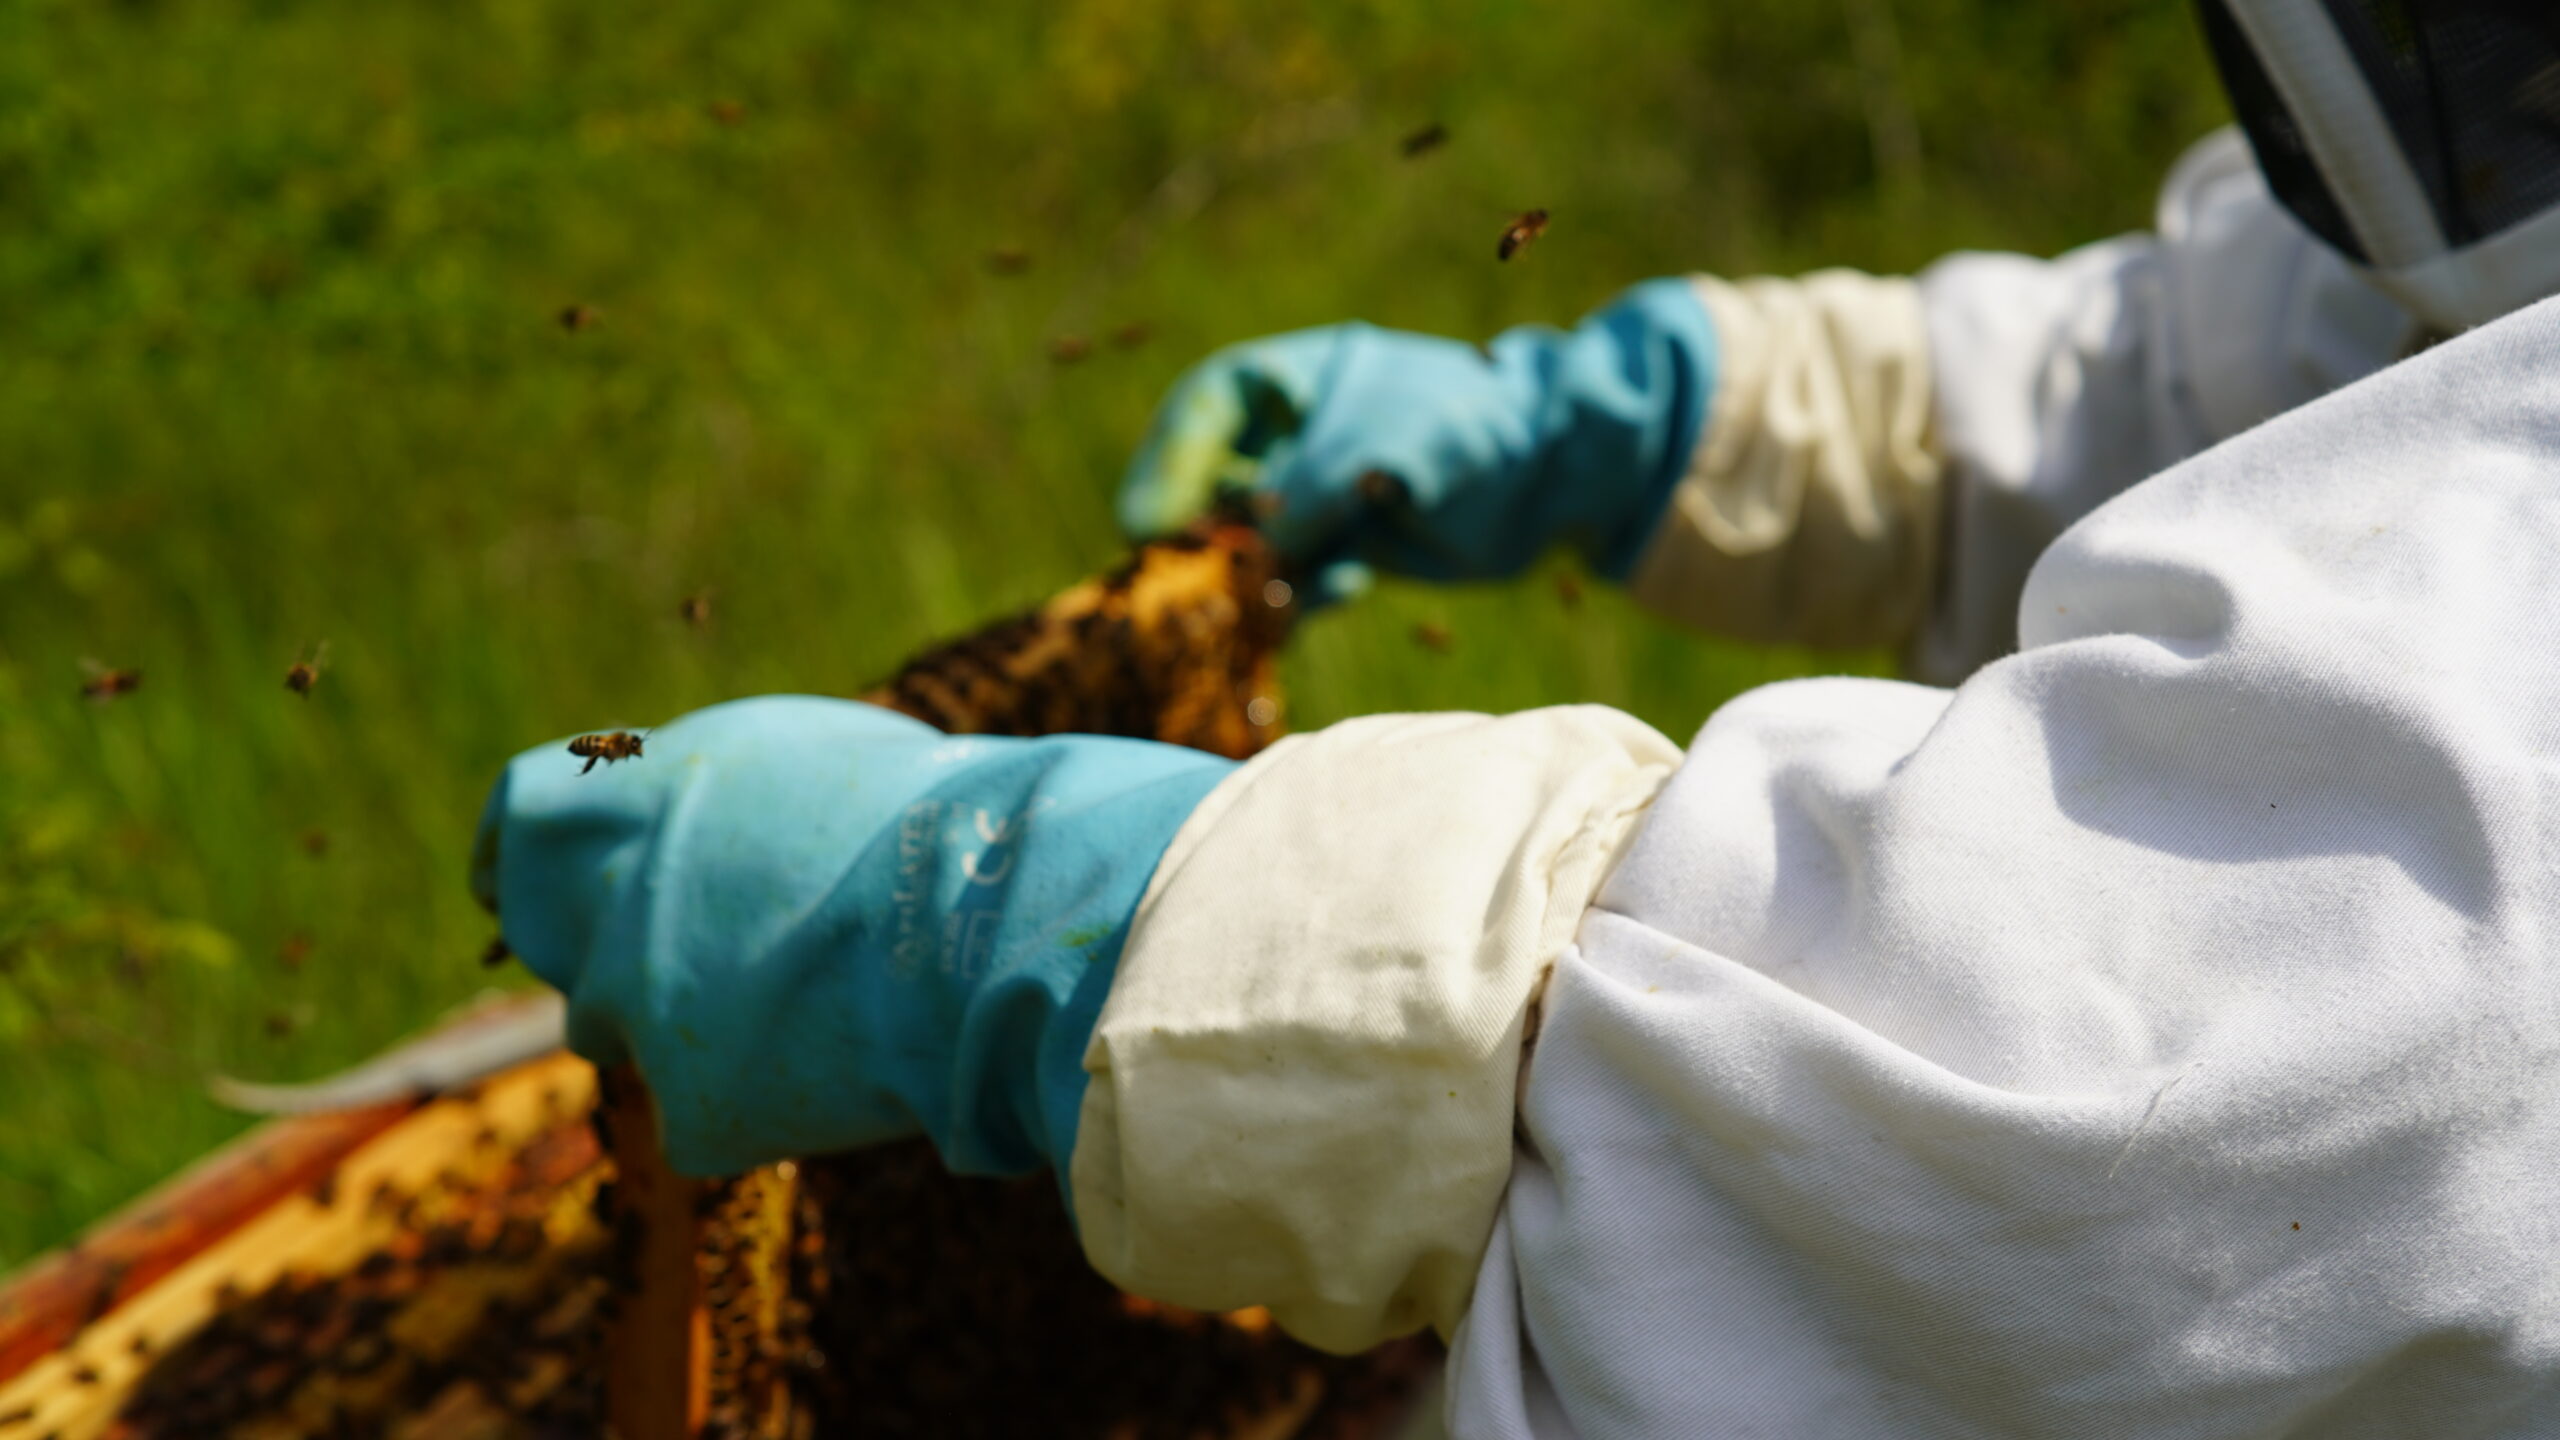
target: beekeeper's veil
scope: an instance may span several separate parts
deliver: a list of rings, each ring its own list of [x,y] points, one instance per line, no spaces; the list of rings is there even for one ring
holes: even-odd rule
[[[2381,284],[2426,321],[2450,333],[2560,292],[2560,0],[2200,0],[2204,29],[2242,125],[2275,194],[2311,230],[2374,273]]]

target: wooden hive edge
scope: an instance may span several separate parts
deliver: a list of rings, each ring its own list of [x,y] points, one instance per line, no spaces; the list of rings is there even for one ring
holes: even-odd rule
[[[596,1086],[591,1066],[557,1051],[446,1098],[276,1121],[257,1128],[93,1230],[70,1250],[30,1268],[0,1292],[12,1364],[0,1377],[0,1417],[31,1409],[25,1433],[79,1440],[105,1432],[126,1395],[150,1364],[149,1355],[202,1327],[228,1288],[256,1292],[289,1271],[326,1274],[351,1266],[389,1237],[397,1222],[363,1200],[381,1186],[417,1190],[495,1138],[513,1145],[592,1105]],[[213,1204],[203,1223],[190,1222],[190,1204]]]

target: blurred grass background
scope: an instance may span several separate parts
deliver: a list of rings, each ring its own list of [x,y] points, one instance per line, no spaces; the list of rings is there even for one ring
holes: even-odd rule
[[[493,981],[473,963],[490,932],[461,882],[482,787],[510,752],[574,730],[644,724],[741,693],[857,689],[920,644],[1033,600],[1116,556],[1108,495],[1155,399],[1186,361],[1227,340],[1351,316],[1476,338],[1518,321],[1567,321],[1636,279],[1682,271],[1910,270],[1958,246],[2049,252],[2145,223],[2166,164],[2222,115],[2187,9],[2168,0],[2023,7],[1992,0],[1585,0],[1580,5],[1112,0],[973,6],[374,0],[0,0],[0,1269],[26,1259],[242,1127],[198,1096],[203,1070],[299,1078],[357,1060]],[[1881,662],[1754,651],[1669,631],[1600,593],[1569,609],[1546,573],[1506,588],[1388,591],[1303,631],[1287,672],[1298,726],[1377,709],[1610,701],[1683,737],[1734,690],[1780,675]],[[78,699],[83,657],[144,671],[140,692],[104,707]],[[1509,266],[1490,253],[1510,213],[1549,207],[1547,238]],[[281,686],[298,651],[325,638],[331,663],[307,702]],[[698,633],[677,619],[680,597],[713,586],[714,621]],[[1408,161],[1398,139],[1434,121],[1449,143]],[[1412,642],[1426,618],[1456,637],[1445,657]],[[1049,358],[1062,336],[1096,342],[1080,365]]]

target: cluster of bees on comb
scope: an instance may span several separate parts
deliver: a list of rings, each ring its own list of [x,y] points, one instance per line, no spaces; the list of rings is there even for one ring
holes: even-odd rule
[[[1068,589],[1041,606],[925,652],[861,697],[954,734],[1034,735],[1085,733],[1151,739],[1241,759],[1259,751],[1282,733],[1276,654],[1297,613],[1296,593],[1257,530],[1238,518],[1219,515],[1165,540],[1144,544],[1118,569]]]
[[[1022,736],[1079,733],[1147,738],[1244,759],[1281,734],[1275,654],[1296,613],[1295,592],[1257,532],[1241,520],[1220,516],[1138,549],[1121,567],[1062,592],[1047,603],[926,651],[860,698],[926,722],[947,733]],[[579,773],[645,755],[645,734],[618,730],[575,737],[566,750],[586,762]]]

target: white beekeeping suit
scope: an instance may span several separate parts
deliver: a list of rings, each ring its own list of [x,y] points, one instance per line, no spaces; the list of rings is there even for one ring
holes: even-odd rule
[[[1925,622],[1905,643],[1905,666],[1915,677],[1949,684],[2016,645],[2016,598],[2034,561],[2072,522],[2149,475],[2401,358],[2427,338],[2425,326],[2276,203],[2239,132],[2227,129],[2197,145],[2173,171],[2161,195],[2155,233],[2103,242],[2047,262],[2006,255],[1960,254],[1939,262],[1917,280],[1931,355],[1939,445],[1946,458],[1941,543]]]
[[[1999,253],[1952,255],[1911,281],[1833,271],[1799,280],[1697,281],[1727,352],[1707,439],[1631,582],[1640,600],[1704,628],[1776,640],[1897,645],[1913,677],[1949,684],[2015,646],[2016,597],[2035,558],[2072,522],[2136,482],[2264,420],[2384,367],[2429,339],[2429,328],[2277,203],[2236,128],[2201,141],[2175,166],[2159,201],[2156,231],[2097,243],[2049,261]]]
[[[2016,595],[2036,557],[2073,521],[2136,482],[2270,417],[2382,368],[2431,339],[2429,327],[2279,205],[2236,128],[2198,143],[2172,171],[2159,201],[2156,231],[2101,242],[2048,261],[2007,254],[1955,254],[1911,280],[1832,271],[1796,279],[1695,280],[1719,337],[1722,365],[1706,435],[1629,585],[1651,607],[1709,630],[1767,640],[1898,647],[1913,676],[1948,684],[2015,646]]]
[[[2560,310],[2553,301],[2276,422],[2141,487],[2072,530],[2035,570],[2020,611],[2024,648],[1951,692],[1858,679],[1771,686],[1725,708],[1699,736],[1553,971],[1522,1105],[1522,1144],[1459,1349],[1460,1434],[2530,1436],[2560,1431],[2560,1093],[2559,856],[2560,658],[2548,618],[2560,579]]]
[[[2560,300],[2483,323],[2560,288],[2560,127],[2534,118],[2560,72],[2560,37],[2545,7],[2457,0],[2413,22],[2393,0],[2207,5],[2207,23],[2258,160],[2211,140],[2171,177],[2158,231],[2047,261],[1960,255],[1918,280],[1700,281],[1725,356],[1706,436],[1632,583],[1641,598],[1729,630],[1908,644],[1916,670],[1960,685],[1824,679],[1766,687],[1724,707],[1685,752],[1630,718],[1587,706],[1507,716],[1376,717],[1284,742],[1220,783],[1157,867],[1093,1041],[1071,1183],[1087,1253],[1126,1287],[1201,1307],[1264,1303],[1296,1334],[1341,1349],[1428,1324],[1453,1336],[1452,1429],[1463,1437],[2548,1436],[2560,1425],[2560,1128],[2560,785]],[[2451,54],[2480,85],[2402,103]]]
[[[1724,350],[1708,433],[1630,585],[1652,607],[1717,631],[1764,639],[1899,647],[1914,677],[1948,684],[2014,646],[2016,595],[2037,555],[2074,520],[2142,478],[2423,347],[2560,288],[2560,14],[2540,0],[2263,0],[2229,6],[2204,0],[2203,21],[2244,126],[2201,142],[2171,173],[2152,233],[2103,242],[2053,260],[1958,254],[1910,281],[1834,271],[1800,280],[1697,281]]]

